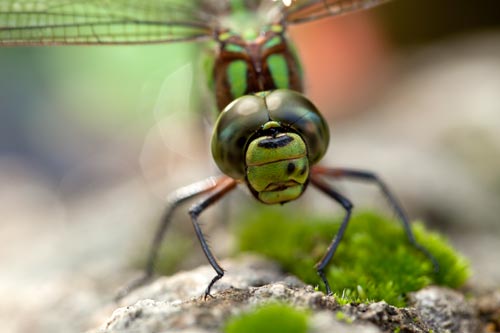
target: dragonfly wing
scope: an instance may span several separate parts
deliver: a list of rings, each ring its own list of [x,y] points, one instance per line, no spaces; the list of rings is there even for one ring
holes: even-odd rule
[[[0,46],[33,45],[63,45],[126,44],[166,43],[183,41],[204,40],[212,38],[217,22],[216,14],[203,10],[204,6],[198,6],[198,1],[152,0],[145,1],[133,0],[0,0]]]
[[[289,24],[295,24],[312,21],[330,16],[337,16],[356,11],[371,8],[390,1],[391,0],[296,0],[289,6],[283,8],[283,13],[285,21]]]

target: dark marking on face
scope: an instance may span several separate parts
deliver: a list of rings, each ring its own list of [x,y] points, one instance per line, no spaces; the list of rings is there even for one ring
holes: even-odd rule
[[[301,170],[299,174],[300,176],[304,175],[307,169],[307,168],[305,165]]]
[[[259,142],[258,145],[259,147],[264,148],[271,149],[278,148],[286,146],[294,140],[293,138],[287,135],[283,135],[285,136],[281,136],[274,138],[265,139]]]
[[[294,163],[293,162],[289,162],[287,166],[287,170],[288,174],[292,174],[295,170],[296,167]]]

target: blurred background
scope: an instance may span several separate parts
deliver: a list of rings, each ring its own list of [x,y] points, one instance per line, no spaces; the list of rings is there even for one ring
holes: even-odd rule
[[[193,44],[151,46],[0,48],[0,295],[0,318],[7,332],[55,332],[80,331],[101,324],[95,310],[108,304],[119,286],[138,274],[130,266],[144,256],[169,191],[217,173],[209,153],[209,128],[205,114],[213,108],[201,99],[207,94],[198,59],[203,47]],[[475,273],[471,283],[476,289],[499,288],[500,270],[496,256],[500,251],[500,25],[500,3],[495,0],[470,1],[462,0],[397,0],[370,11],[296,26],[289,30],[302,59],[306,78],[306,93],[325,115],[331,125],[331,143],[323,164],[373,170],[382,176],[398,195],[412,217],[447,235],[455,246],[470,259]],[[339,186],[358,206],[388,211],[375,187],[342,182]],[[300,201],[284,207],[329,213],[332,209],[328,200],[310,200],[319,194],[309,191]],[[205,225],[220,258],[230,247],[225,225]],[[191,226],[183,210],[178,215],[173,231],[192,237]],[[232,211],[253,204],[245,191],[240,191],[230,199]],[[202,255],[195,241],[179,247],[178,256],[190,253]],[[203,258],[186,259],[183,268],[206,262]]]

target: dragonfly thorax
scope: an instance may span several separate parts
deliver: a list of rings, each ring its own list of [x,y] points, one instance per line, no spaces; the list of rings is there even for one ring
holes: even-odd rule
[[[302,78],[300,66],[295,53],[288,43],[284,35],[284,28],[277,24],[268,27],[260,32],[253,39],[229,31],[225,31],[218,34],[218,48],[213,73],[218,110],[221,110],[232,101],[238,97],[263,91],[279,89],[289,89],[302,92]]]

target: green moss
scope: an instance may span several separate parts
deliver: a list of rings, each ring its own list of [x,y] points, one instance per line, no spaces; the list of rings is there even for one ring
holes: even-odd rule
[[[293,333],[306,333],[308,330],[308,313],[296,309],[288,305],[283,304],[271,303],[258,308],[248,313],[231,318],[227,323],[224,329],[224,333],[268,333],[280,332]]]
[[[436,284],[457,288],[465,282],[469,275],[469,267],[465,259],[455,252],[440,235],[426,231],[422,224],[416,223],[412,226],[417,240],[433,254],[440,264],[440,271],[435,274],[431,263],[424,255],[409,244],[400,223],[372,213],[354,214],[340,245],[327,270],[327,276],[332,288],[340,303],[375,301],[383,300],[397,306],[404,306],[406,293],[420,289],[430,284]],[[284,209],[267,208],[256,213],[247,214],[239,225],[238,236],[240,250],[257,252],[280,262],[284,269],[296,275],[307,283],[324,288],[314,268],[315,263],[321,258],[339,226],[340,219],[313,217],[298,214],[288,215]]]

